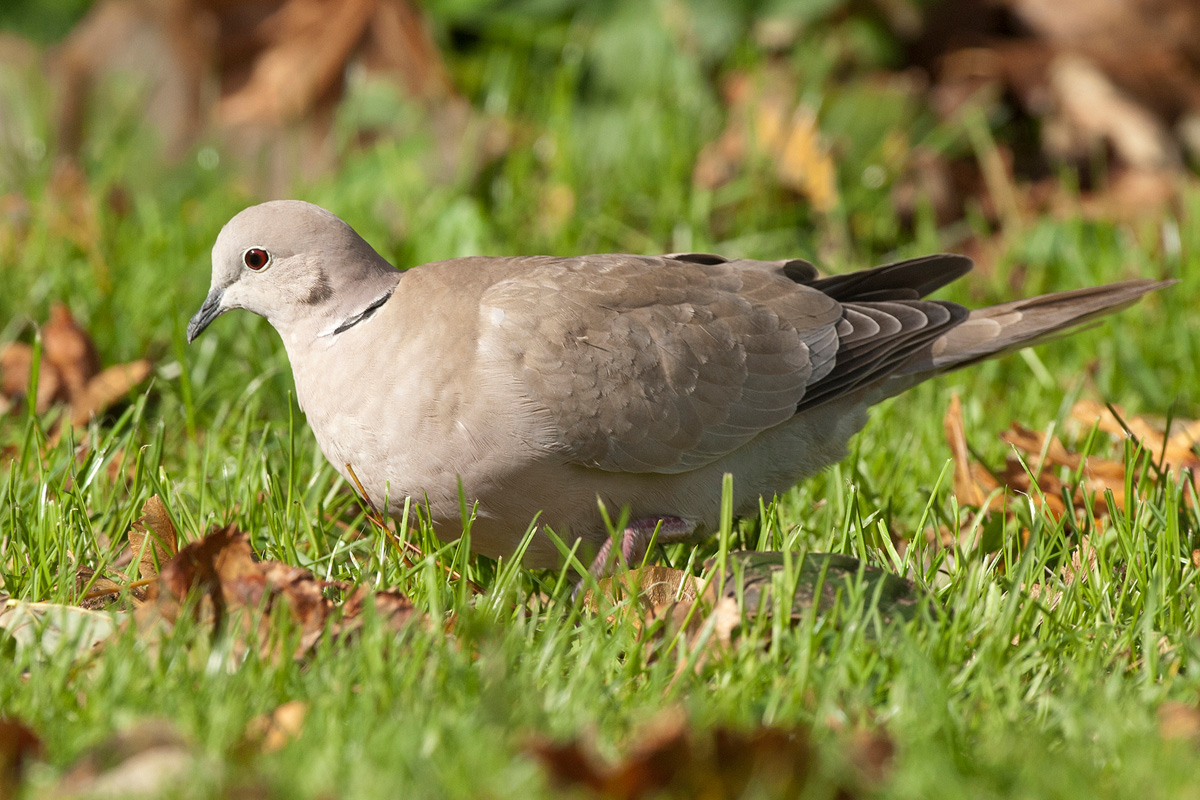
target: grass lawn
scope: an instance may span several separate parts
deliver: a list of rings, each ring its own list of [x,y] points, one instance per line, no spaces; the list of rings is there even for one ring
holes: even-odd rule
[[[1200,671],[1197,498],[1188,478],[1157,474],[1138,449],[1066,424],[1077,399],[1115,403],[1135,415],[1200,417],[1195,374],[1200,358],[1200,192],[1185,192],[1177,214],[1119,223],[1073,215],[1014,219],[995,235],[973,220],[940,230],[926,213],[909,228],[894,213],[887,189],[860,178],[887,147],[887,131],[903,130],[911,143],[966,148],[979,138],[935,122],[902,101],[843,86],[822,101],[822,131],[853,144],[839,152],[838,204],[820,215],[771,182],[769,168],[751,165],[738,180],[710,192],[692,183],[697,154],[723,127],[721,99],[703,59],[642,59],[635,70],[623,46],[654,54],[661,31],[630,12],[595,25],[527,27],[496,12],[483,42],[447,56],[455,81],[475,107],[504,116],[514,127],[507,155],[480,168],[431,177],[432,136],[420,133],[419,111],[376,87],[360,87],[342,110],[339,136],[368,112],[407,120],[408,132],[347,153],[338,171],[290,192],[334,210],[398,266],[465,254],[709,251],[762,258],[808,257],[832,272],[959,246],[972,235],[998,242],[996,262],[939,295],[973,305],[1134,277],[1176,277],[1181,281],[1096,328],[1022,354],[952,374],[879,406],[846,460],[700,548],[668,548],[660,561],[691,570],[733,548],[846,554],[909,579],[927,596],[911,619],[885,624],[871,610],[871,586],[847,587],[836,609],[785,619],[753,614],[730,645],[646,635],[637,613],[584,613],[557,574],[509,571],[411,525],[401,531],[428,554],[406,566],[321,455],[296,405],[282,344],[263,319],[230,313],[189,348],[183,330],[208,289],[210,244],[227,218],[262,197],[233,162],[204,149],[173,165],[151,157],[151,133],[115,99],[90,117],[81,188],[64,188],[37,148],[7,154],[0,177],[0,343],[23,338],[61,301],[93,336],[104,365],[151,357],[153,378],[88,426],[54,436],[56,412],[39,416],[20,406],[0,418],[0,596],[47,603],[74,603],[77,568],[111,565],[147,498],[159,495],[186,541],[229,522],[250,534],[256,553],[335,579],[405,592],[422,615],[399,635],[369,621],[356,638],[323,641],[299,661],[238,651],[234,637],[186,623],[153,638],[131,625],[94,652],[22,646],[0,634],[0,715],[23,721],[46,743],[19,796],[40,797],[89,749],[152,717],[168,721],[194,754],[172,791],[181,797],[588,797],[552,782],[529,743],[578,739],[613,764],[678,714],[700,742],[716,730],[752,731],[762,725],[807,732],[815,751],[807,795],[905,797],[1198,797]],[[1069,445],[1127,463],[1132,498],[1121,511],[1068,524],[1024,497],[975,530],[976,510],[958,507],[942,421],[953,393],[961,395],[968,441],[983,462],[999,465],[1010,450],[997,436],[1013,421],[1060,434]],[[21,135],[45,142],[51,122],[41,79],[4,73],[0,97]],[[277,749],[247,746],[247,724],[292,700],[307,705],[301,729]],[[864,731],[887,737],[896,749],[877,777],[865,776],[856,751]],[[715,65],[755,67],[755,55],[734,43]],[[482,595],[445,576],[449,565],[482,587]],[[284,640],[295,634],[282,614],[269,629]],[[798,45],[797,61],[823,53],[817,41]],[[940,528],[965,546],[933,544]],[[771,796],[752,781],[745,797]]]

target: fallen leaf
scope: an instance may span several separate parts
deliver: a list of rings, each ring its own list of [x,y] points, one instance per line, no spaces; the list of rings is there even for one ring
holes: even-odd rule
[[[376,619],[389,630],[400,630],[416,613],[410,599],[397,592],[370,592],[367,588],[317,580],[310,571],[275,561],[260,561],[255,558],[247,535],[232,525],[215,529],[201,540],[187,545],[161,567],[156,600],[140,610],[139,624],[146,630],[158,630],[163,622],[172,625],[187,606],[198,620],[218,626],[233,616],[239,621],[234,632],[242,652],[254,644],[264,656],[283,656],[275,651],[267,626],[274,610],[284,610],[301,629],[301,636],[291,657],[301,658],[324,636],[343,638],[362,627],[364,610],[369,603]],[[351,592],[340,606],[326,595],[328,588]]]
[[[820,134],[815,113],[802,105],[793,114],[787,131],[777,151],[777,175],[781,185],[791,189],[807,199],[814,210],[823,213],[831,211],[837,204],[836,168],[831,155]]]
[[[267,754],[276,752],[298,737],[302,731],[309,706],[304,701],[292,700],[279,706],[268,715],[261,715],[250,720],[243,735],[243,746],[251,750]]]
[[[84,425],[94,416],[102,413],[148,377],[151,371],[150,361],[142,360],[113,366],[101,371],[99,358],[92,338],[75,320],[68,307],[56,303],[51,309],[49,321],[41,328],[42,356],[39,366],[36,411],[43,414],[58,402],[71,405],[70,423],[77,426]],[[0,348],[0,395],[10,403],[24,398],[29,386],[33,357],[33,348],[24,342],[11,342]]]
[[[871,787],[878,787],[884,784],[894,764],[897,749],[895,741],[887,731],[878,727],[864,727],[854,731],[850,738],[849,747],[851,754],[851,763],[858,768],[865,783]]]
[[[89,381],[100,371],[99,357],[90,336],[78,325],[70,311],[65,305],[58,303],[51,307],[49,320],[41,329],[45,362],[57,370],[65,385],[69,398],[74,399],[82,396]]]
[[[0,630],[10,636],[18,652],[29,652],[38,657],[47,659],[53,657],[65,648],[71,648],[81,657],[91,654],[94,648],[110,636],[117,628],[122,619],[120,614],[88,610],[71,605],[48,603],[32,603],[9,599],[0,606]]]
[[[76,592],[79,607],[89,610],[99,610],[110,608],[114,600],[118,598],[126,586],[103,575],[98,575],[94,569],[84,566],[79,566],[76,570]]]
[[[601,580],[598,585],[599,595],[590,589],[584,597],[584,607],[592,611],[601,611],[602,603],[610,605],[628,596],[635,596],[651,618],[658,617],[676,602],[693,602],[697,599],[698,586],[695,577],[682,570],[652,564],[641,568],[618,571],[615,575]]]
[[[1169,701],[1160,706],[1157,713],[1159,731],[1162,738],[1169,740],[1186,740],[1200,747],[1200,706],[1194,703],[1188,704],[1175,701]]]
[[[148,499],[142,509],[142,516],[135,520],[127,534],[127,546],[114,566],[127,564],[134,559],[138,559],[138,570],[141,580],[133,583],[121,582],[103,575],[98,576],[92,568],[84,566],[77,567],[76,584],[80,607],[93,609],[112,608],[115,601],[127,596],[135,609],[157,598],[158,582],[154,580],[158,575],[160,567],[177,553],[177,535],[161,499],[156,495]]]
[[[283,192],[297,170],[311,177],[337,164],[332,124],[353,75],[387,81],[428,108],[433,125],[443,127],[439,140],[468,145],[476,115],[453,91],[448,72],[420,7],[411,0],[264,0],[250,4],[215,0],[170,3],[159,0],[105,0],[97,2],[53,54],[50,72],[56,85],[55,137],[65,161],[77,161],[83,149],[88,107],[94,93],[110,79],[132,76],[143,92],[137,97],[143,119],[157,130],[167,155],[175,160],[188,154],[203,130],[215,128],[226,144],[219,155],[239,157],[247,168],[268,169],[265,180]],[[481,144],[468,151],[485,164],[483,156],[496,155]]]
[[[18,797],[26,766],[32,760],[44,757],[45,748],[41,739],[30,727],[15,719],[5,716],[0,716],[0,800],[11,800]]]
[[[954,462],[954,493],[960,504],[965,506],[982,507],[987,494],[977,481],[972,469],[973,463],[969,453],[962,416],[961,402],[957,394],[953,394],[943,422],[945,434]]]
[[[127,395],[136,386],[144,381],[153,370],[149,360],[143,359],[109,367],[93,377],[86,385],[80,394],[72,398],[72,423],[77,426],[85,425],[93,416],[107,410],[113,403]]]
[[[1155,170],[1180,164],[1181,156],[1165,125],[1151,112],[1121,90],[1094,62],[1076,53],[1064,53],[1056,57],[1048,67],[1048,84],[1053,94],[1056,111],[1044,121],[1043,142],[1051,157],[1060,162],[1082,162],[1107,144],[1121,162],[1136,169]]]
[[[1157,463],[1161,458],[1164,465],[1178,472],[1188,469],[1200,470],[1200,454],[1196,453],[1200,441],[1200,420],[1173,419],[1170,431],[1165,430],[1165,424],[1142,417],[1128,415],[1120,406],[1109,407],[1095,402],[1083,400],[1077,403],[1071,409],[1071,418],[1086,426],[1096,425],[1104,432],[1122,439],[1130,435],[1134,436]]]
[[[10,342],[0,349],[0,392],[10,400],[19,400],[24,398],[29,387],[33,356],[33,348],[24,342]],[[35,408],[38,413],[45,413],[57,399],[64,397],[64,389],[57,370],[43,361],[39,366],[37,393]]]
[[[129,546],[135,557],[139,558],[139,574],[144,580],[159,575],[159,568],[178,553],[178,536],[165,507],[158,496],[154,495],[147,500],[142,509],[142,516],[134,522],[128,534]]]
[[[679,710],[669,710],[650,723],[627,747],[624,755],[612,764],[605,764],[592,753],[592,748],[578,738],[556,743],[536,738],[525,748],[542,766],[554,784],[565,789],[586,790],[588,796],[626,800],[648,797],[697,797],[709,800],[732,800],[746,795],[768,797],[799,797],[824,768],[807,728],[756,727],[745,730],[722,727],[698,731]],[[889,773],[894,754],[893,740],[880,730],[858,734],[844,751],[857,778],[835,780],[832,796],[851,798],[882,784]]]
[[[722,91],[728,108],[726,129],[716,139],[701,150],[693,171],[693,183],[711,190],[724,185],[739,175],[752,155],[762,155],[772,162],[777,183],[801,195],[818,213],[833,210],[838,200],[836,168],[829,150],[820,133],[816,114],[811,108],[792,99],[796,90],[794,77],[783,69],[769,68],[756,76],[737,71],[726,78]]]
[[[1110,493],[1117,509],[1126,509],[1127,468],[1125,462],[1094,455],[1084,456],[1068,449],[1059,438],[1027,428],[1015,422],[999,437],[1017,452],[1007,458],[1004,469],[996,475],[970,459],[961,419],[961,408],[952,397],[945,421],[947,439],[955,459],[955,494],[961,505],[979,508],[983,503],[983,492],[1002,486],[1004,490],[989,506],[989,511],[1007,506],[1006,495],[1019,493],[1028,496],[1059,519],[1068,512],[1067,497],[1079,516],[1090,503],[1094,516],[1103,517],[1110,513],[1106,497]],[[1145,418],[1128,416],[1120,409],[1115,409],[1120,419],[1108,408],[1093,401],[1080,401],[1071,409],[1071,417],[1089,428],[1093,425],[1117,438],[1133,435],[1154,462],[1178,473],[1200,471],[1197,443],[1200,438],[1200,421],[1175,420],[1169,437],[1161,425]],[[1079,477],[1078,484],[1068,485],[1058,474],[1064,469]]]

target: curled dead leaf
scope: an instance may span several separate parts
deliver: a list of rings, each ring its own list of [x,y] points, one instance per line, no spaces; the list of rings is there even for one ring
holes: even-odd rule
[[[143,505],[142,516],[135,520],[127,534],[128,545],[117,564],[127,564],[135,558],[138,562],[138,570],[141,580],[130,583],[126,579],[122,582],[97,574],[92,568],[80,566],[77,570],[76,582],[80,606],[91,609],[109,608],[125,594],[136,608],[157,597],[159,567],[177,553],[177,535],[161,499],[155,494]]]
[[[178,540],[177,533],[166,509],[160,498],[155,494],[144,503],[142,510],[142,516],[134,522],[127,535],[131,552],[139,561],[139,574],[144,579],[156,577],[159,573],[159,568],[178,553]]]
[[[240,649],[256,646],[264,656],[301,658],[323,637],[344,638],[362,627],[364,613],[368,605],[381,625],[390,630],[400,630],[417,613],[409,599],[398,592],[371,592],[365,587],[349,587],[343,584],[318,580],[310,571],[275,561],[259,561],[253,553],[248,535],[231,525],[215,529],[202,539],[187,545],[161,567],[156,601],[142,609],[140,622],[145,630],[158,630],[162,624],[172,625],[187,606],[199,620],[217,625],[233,618]],[[301,630],[294,653],[279,653],[269,634],[270,617],[276,611],[284,611]],[[331,590],[351,592],[341,605],[326,594]]]

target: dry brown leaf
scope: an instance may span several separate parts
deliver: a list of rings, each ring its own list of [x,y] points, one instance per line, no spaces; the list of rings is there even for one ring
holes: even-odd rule
[[[1082,0],[1002,0],[1017,16],[1030,33],[1056,51],[1079,53],[1099,66],[1111,80],[1146,108],[1165,118],[1172,118],[1197,105],[1200,59],[1195,44],[1200,36],[1200,9],[1189,0],[1113,0],[1100,4]]]
[[[145,502],[142,509],[142,516],[134,522],[127,535],[131,551],[135,557],[139,558],[139,574],[145,579],[157,576],[162,565],[178,553],[178,540],[177,533],[164,505],[158,496],[154,495]]]
[[[277,707],[268,715],[261,715],[250,720],[243,735],[244,746],[255,751],[267,754],[280,750],[299,736],[303,728],[309,705],[301,700],[292,700]]]
[[[1142,417],[1128,415],[1120,406],[1113,407],[1120,419],[1108,407],[1093,401],[1081,401],[1072,406],[1071,417],[1085,426],[1097,425],[1099,429],[1117,438],[1124,438],[1131,433],[1156,462],[1161,458],[1165,466],[1178,472],[1188,469],[1200,470],[1200,457],[1195,450],[1200,442],[1200,420],[1173,420],[1169,436],[1164,425]]]
[[[21,342],[10,342],[0,349],[0,391],[9,401],[24,398],[29,387],[30,373],[32,368],[33,348],[28,344]],[[65,390],[57,370],[43,359],[39,367],[37,394],[35,408],[38,413],[44,413],[57,400],[63,397]]]
[[[1178,165],[1181,159],[1178,149],[1163,123],[1152,113],[1123,91],[1092,61],[1075,53],[1064,53],[1056,57],[1050,64],[1047,76],[1057,112],[1044,121],[1043,144],[1053,159],[1065,162],[1083,161],[1106,145],[1111,147],[1120,162],[1139,170],[1154,170]]]
[[[241,157],[247,165],[266,172],[263,176],[278,192],[286,190],[296,170],[311,177],[335,165],[336,152],[331,134],[336,108],[346,92],[348,75],[358,72],[393,82],[430,109],[433,124],[449,126],[438,140],[467,145],[474,117],[468,105],[454,95],[447,71],[419,7],[413,0],[265,0],[253,3],[232,3],[227,0],[104,0],[96,4],[55,52],[51,70],[58,88],[55,138],[67,159],[76,159],[82,149],[89,97],[111,76],[132,76],[141,89],[142,118],[156,129],[170,158],[184,156],[199,135],[213,122],[228,146],[222,153]],[[481,163],[497,154],[481,146],[467,149]]]
[[[773,163],[779,184],[799,194],[818,212],[827,212],[833,209],[838,201],[835,164],[819,130],[815,113],[805,105],[797,105],[793,99],[795,84],[794,77],[781,69],[770,68],[755,76],[737,71],[725,79],[723,93],[728,109],[728,124],[717,139],[704,147],[698,157],[693,173],[693,181],[704,188],[714,189],[732,180],[741,173],[751,155],[764,155]]]
[[[640,599],[654,609],[662,609],[679,599],[685,601],[695,600],[698,588],[694,577],[685,571],[658,565],[648,565],[642,568],[623,570],[614,576],[602,579],[598,585],[600,595],[608,602],[619,600],[636,589]],[[599,610],[600,602],[593,590],[589,590],[584,599],[585,607],[593,611]]]
[[[972,463],[966,439],[960,397],[953,393],[943,423],[944,429],[954,462],[954,493],[960,505],[981,507],[985,500],[985,494],[974,478],[971,467]]]
[[[744,72],[734,72],[725,78],[722,88],[722,94],[728,110],[728,121],[725,129],[716,140],[704,146],[699,154],[693,172],[693,182],[706,189],[713,190],[735,179],[745,165],[751,139],[750,122],[750,110],[753,102],[760,93],[755,86],[755,78]],[[766,78],[773,84],[778,78]],[[769,96],[775,92],[764,92]]]
[[[257,644],[262,655],[283,656],[272,648],[268,629],[270,614],[277,609],[284,609],[302,630],[293,657],[302,657],[324,636],[343,638],[362,627],[364,607],[369,603],[381,625],[393,630],[400,630],[416,613],[408,598],[396,592],[371,592],[359,586],[340,606],[325,595],[327,588],[346,590],[350,587],[316,579],[309,570],[273,561],[257,561],[247,535],[232,525],[216,529],[199,541],[187,545],[161,567],[156,602],[143,608],[140,621],[145,629],[158,629],[161,620],[173,624],[190,598],[196,618],[216,625],[235,615],[240,626],[237,632],[240,648]]]
[[[49,320],[42,328],[43,354],[45,362],[55,367],[61,376],[71,399],[81,396],[90,380],[100,371],[99,357],[92,339],[76,321],[68,308],[59,302],[51,307]]]
[[[538,738],[527,746],[527,751],[539,761],[555,784],[567,789],[586,790],[589,796],[625,800],[647,797],[702,797],[708,800],[730,800],[744,796],[752,785],[754,797],[802,797],[806,786],[821,767],[819,755],[806,728],[755,727],[747,731],[721,727],[706,731],[696,729],[679,710],[669,710],[655,720],[628,747],[626,755],[611,765],[602,764],[592,753],[592,748],[578,739],[554,744]],[[883,730],[857,731],[842,750],[855,777],[842,781],[834,795],[852,799],[881,785],[888,776],[895,752],[894,742]]]
[[[328,102],[325,98],[340,95],[346,65],[363,38],[376,4],[373,0],[291,0],[276,4],[275,13],[254,31],[259,44],[246,70],[246,78],[239,86],[221,97],[216,113],[223,124],[234,126],[243,125],[279,124],[299,120]]]
[[[852,764],[859,770],[866,784],[871,787],[880,787],[890,774],[895,758],[897,748],[894,740],[886,730],[877,726],[856,728],[850,736],[849,746]]]
[[[78,597],[78,605],[82,608],[90,610],[97,610],[109,607],[119,598],[121,593],[126,587],[102,575],[98,576],[94,570],[84,565],[76,568],[76,593]]]
[[[74,425],[85,425],[92,416],[103,412],[149,376],[151,369],[150,361],[141,360],[111,367],[101,372],[99,358],[91,337],[75,320],[68,307],[56,303],[51,309],[50,318],[41,331],[43,353],[39,368],[38,393],[35,409],[39,413],[45,413],[54,403],[63,402],[71,405],[70,423]],[[0,394],[11,401],[23,398],[28,388],[34,348],[22,342],[12,342],[0,348]]]
[[[1185,740],[1200,746],[1200,708],[1195,704],[1186,704],[1170,700],[1159,707],[1157,715],[1160,735],[1165,739],[1172,740]]]
[[[1124,462],[1093,455],[1085,457],[1068,449],[1059,439],[1014,423],[1000,438],[1021,454],[1009,456],[995,486],[1003,486],[1006,493],[1025,494],[1059,518],[1068,512],[1068,496],[1078,517],[1083,514],[1089,502],[1097,518],[1110,514],[1105,494],[1111,492],[1116,509],[1124,509],[1129,500],[1126,496],[1127,471]],[[1169,439],[1162,426],[1143,418],[1127,416],[1118,408],[1125,425],[1106,407],[1093,401],[1080,401],[1070,412],[1073,419],[1119,437],[1127,437],[1126,427],[1139,440],[1157,462],[1160,457],[1166,467],[1179,471],[1200,468],[1195,448],[1200,424],[1185,419],[1174,424]],[[991,471],[970,461],[971,475],[962,475],[960,459],[967,458],[965,434],[961,431],[961,413],[954,398],[951,402],[945,422],[947,437],[956,461],[955,494],[963,504],[977,508],[981,502],[979,489]],[[1063,468],[1080,477],[1078,485],[1067,485],[1059,473]],[[991,507],[996,509],[1006,501],[1002,494]]]
[[[25,769],[30,761],[44,757],[45,748],[41,738],[27,725],[13,718],[0,716],[0,800],[8,800],[17,797],[23,778]]]
[[[151,373],[151,364],[148,360],[142,359],[136,361],[117,365],[107,368],[91,379],[84,388],[81,394],[72,398],[72,423],[78,426],[84,425],[95,415],[107,410],[113,403],[127,395],[131,389],[146,379]]]
[[[793,113],[787,133],[778,149],[776,169],[780,183],[806,198],[815,211],[824,213],[832,210],[837,204],[836,168],[828,147],[824,144],[817,125],[816,115],[811,109],[801,106]]]
[[[1068,219],[1082,217],[1110,222],[1136,223],[1161,221],[1163,215],[1177,211],[1185,186],[1185,176],[1174,170],[1121,168],[1116,170],[1102,186],[1078,198],[1072,192],[1064,191],[1061,182],[1054,181],[1049,206],[1059,219]]]
[[[152,579],[158,576],[159,567],[177,553],[177,534],[159,497],[155,495],[148,499],[142,508],[142,516],[135,520],[127,534],[127,547],[114,566],[127,564],[136,557],[141,579],[131,584],[123,584],[103,576],[95,577],[95,571],[87,567],[79,567],[76,576],[77,590],[82,593],[79,604],[82,608],[95,609],[110,607],[126,593],[134,608],[141,607],[145,602],[157,599],[158,583]]]

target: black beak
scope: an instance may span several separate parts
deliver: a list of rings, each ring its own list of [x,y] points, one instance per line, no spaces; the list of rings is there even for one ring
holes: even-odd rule
[[[221,303],[224,289],[215,289],[210,292],[199,310],[191,319],[187,328],[187,340],[190,345],[210,324],[214,320],[228,309],[222,308]]]

